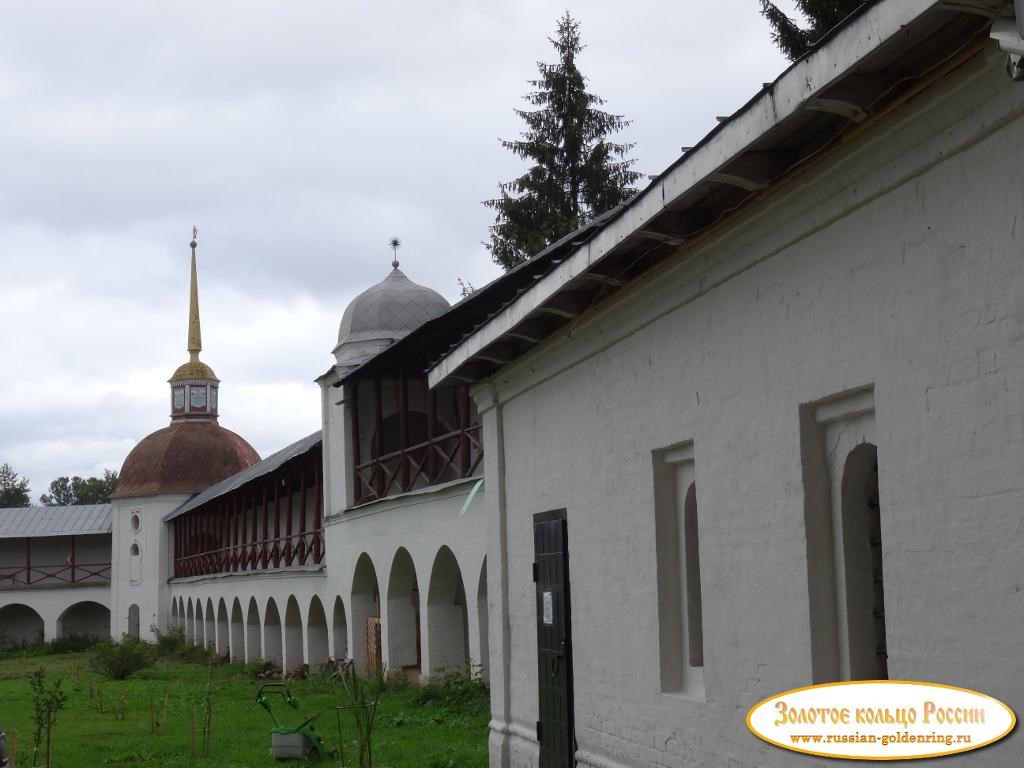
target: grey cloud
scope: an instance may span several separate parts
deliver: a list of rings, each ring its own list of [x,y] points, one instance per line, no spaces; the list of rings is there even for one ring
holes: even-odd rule
[[[189,236],[193,223],[200,227],[200,285],[207,359],[224,381],[223,421],[266,454],[317,427],[315,376],[327,368],[341,312],[352,297],[388,273],[388,238],[401,236],[403,268],[412,278],[458,299],[457,276],[481,286],[498,274],[482,245],[494,215],[479,204],[525,167],[497,142],[518,135],[523,125],[514,115],[540,60],[551,61],[550,36],[565,6],[553,2],[339,3],[309,0],[275,3],[41,0],[7,5],[0,33],[0,143],[5,159],[0,201],[0,320],[9,354],[2,367],[17,380],[22,404],[0,409],[0,461],[9,461],[38,487],[59,474],[81,474],[123,459],[125,446],[166,423],[166,378],[183,359]],[[677,3],[593,1],[575,8],[587,47],[580,64],[608,108],[634,120],[621,138],[636,142],[638,169],[656,174],[715,125],[715,115],[731,113],[787,65],[772,48],[755,0]],[[277,411],[275,390],[288,406]]]

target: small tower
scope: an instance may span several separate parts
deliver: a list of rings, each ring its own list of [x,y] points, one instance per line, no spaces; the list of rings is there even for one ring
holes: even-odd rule
[[[112,496],[111,633],[117,639],[124,633],[153,640],[151,625],[163,630],[167,625],[174,551],[165,517],[199,492],[259,462],[260,456],[242,437],[218,424],[217,394],[219,381],[211,368],[198,359],[201,348],[196,262],[197,230],[193,227],[188,343],[189,361],[179,367],[171,378],[172,411],[170,424],[146,436],[130,451],[121,468],[117,487]]]
[[[187,350],[191,358],[177,369],[169,381],[171,388],[172,421],[200,419],[216,421],[219,380],[209,366],[198,359],[202,344],[198,294],[196,254],[198,232],[194,226],[192,241],[190,299]]]
[[[347,384],[339,393],[339,385],[348,374],[425,323],[447,312],[450,308],[448,301],[436,291],[413,282],[399,269],[398,250],[401,244],[397,237],[388,242],[393,252],[392,269],[382,281],[366,289],[351,301],[345,309],[340,323],[337,344],[334,348],[335,364],[316,381],[321,385],[324,475],[326,504],[332,513],[343,510],[354,501],[352,475],[356,448],[352,445],[353,423],[353,393]]]

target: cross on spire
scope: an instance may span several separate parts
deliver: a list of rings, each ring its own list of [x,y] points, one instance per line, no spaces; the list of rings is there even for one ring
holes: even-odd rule
[[[200,322],[197,277],[196,254],[198,232],[197,227],[193,226],[193,237],[190,245],[192,253],[191,260],[190,303],[188,330],[188,343],[187,350],[190,354],[190,360],[194,362],[198,361],[198,355],[202,348],[201,327]]]
[[[401,240],[397,237],[392,237],[389,244],[392,249],[394,254],[394,258],[392,262],[392,267],[396,269],[399,267],[398,252],[401,245]]]

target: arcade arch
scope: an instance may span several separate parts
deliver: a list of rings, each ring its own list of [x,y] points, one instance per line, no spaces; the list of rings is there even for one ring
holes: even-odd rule
[[[312,667],[324,665],[330,656],[329,637],[327,619],[322,602],[318,596],[312,596],[307,617],[306,633],[307,643],[307,663]]]
[[[387,611],[387,635],[388,665],[393,670],[400,668],[417,679],[421,670],[420,596],[414,564],[410,554],[404,547],[400,547],[394,557],[388,582]]]
[[[359,557],[356,563],[352,587],[351,603],[352,619],[352,636],[351,651],[356,670],[363,674],[370,674],[376,671],[381,663],[380,630],[380,599],[377,575],[371,558],[364,552]]]
[[[25,604],[13,603],[0,608],[0,650],[8,650],[27,645],[32,645],[43,642],[44,637],[44,625],[43,618],[33,609]]]
[[[284,653],[284,671],[292,671],[302,666],[304,662],[303,635],[303,627],[300,609],[295,597],[291,594],[286,603],[284,637],[285,644]]]
[[[272,665],[279,668],[283,667],[282,640],[282,631],[280,615],[276,603],[273,598],[269,598],[266,606],[263,625],[263,658]]]
[[[459,565],[452,550],[443,545],[438,552],[432,568],[428,593],[427,615],[428,657],[431,672],[439,670],[457,670],[465,668],[469,663],[468,646],[468,621],[465,589]]]
[[[245,627],[246,638],[245,653],[245,663],[251,663],[263,657],[262,648],[262,626],[260,621],[259,610],[255,597],[250,597],[246,614]]]

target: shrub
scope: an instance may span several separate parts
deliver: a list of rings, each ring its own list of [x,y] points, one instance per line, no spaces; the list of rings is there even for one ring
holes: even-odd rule
[[[201,646],[189,644],[183,627],[171,627],[164,631],[160,630],[154,623],[150,629],[156,639],[154,651],[158,658],[176,659],[206,664],[210,656],[210,652]]]
[[[17,642],[9,641],[4,644],[4,634],[0,630],[0,658],[13,656],[22,657],[34,657],[83,651],[93,647],[100,642],[99,638],[86,635],[72,634],[44,642],[41,633],[34,642],[25,641]]]
[[[156,624],[151,624],[150,629],[156,639],[154,649],[157,656],[163,658],[171,658],[176,657],[188,647],[184,627],[171,627],[164,631],[160,630]]]
[[[449,671],[439,675],[432,676],[425,681],[416,693],[415,700],[417,704],[439,704],[447,708],[457,708],[473,705],[486,705],[489,701],[489,687],[480,674],[468,667],[461,671]]]
[[[54,639],[50,641],[46,644],[48,652],[52,654],[58,654],[84,651],[89,649],[101,642],[99,638],[93,636],[73,633],[66,636]]]
[[[246,675],[255,679],[266,677],[269,672],[273,669],[273,664],[269,661],[262,659],[254,659],[244,665],[243,669]]]
[[[137,639],[126,636],[119,642],[108,640],[96,646],[91,660],[91,664],[94,670],[107,677],[117,680],[124,680],[137,671],[150,666],[154,663],[154,655],[152,646]]]

